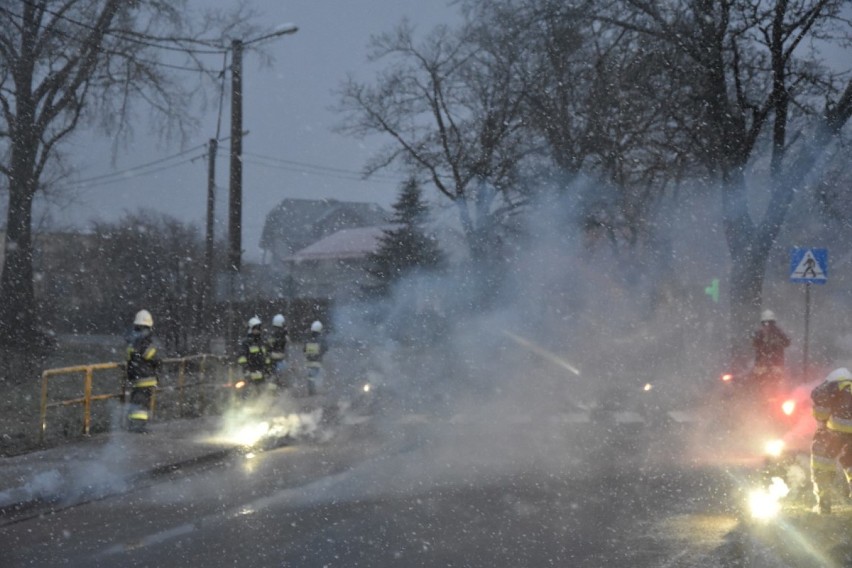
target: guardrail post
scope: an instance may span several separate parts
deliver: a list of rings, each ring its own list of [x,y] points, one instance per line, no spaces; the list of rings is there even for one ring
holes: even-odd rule
[[[178,404],[179,414],[181,417],[185,416],[184,407],[184,393],[183,391],[185,379],[186,358],[181,358],[180,360],[178,372]]]
[[[199,365],[199,381],[200,385],[199,392],[199,412],[203,415],[206,411],[206,396],[207,378],[206,374],[207,366],[207,355],[203,353]]]
[[[87,366],[85,371],[84,394],[84,399],[83,403],[84,407],[83,422],[83,433],[86,437],[90,435],[91,409],[92,382],[93,380],[93,366]]]
[[[41,397],[40,404],[40,420],[39,443],[43,445],[46,428],[47,398],[47,386],[49,374],[46,371],[42,373]]]

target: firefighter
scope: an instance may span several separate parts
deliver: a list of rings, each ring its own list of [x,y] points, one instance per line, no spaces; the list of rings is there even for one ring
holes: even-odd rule
[[[322,384],[323,374],[322,360],[327,350],[327,343],[323,334],[323,325],[318,319],[311,324],[310,331],[310,335],[303,348],[306,361],[308,395],[314,395]]]
[[[288,330],[286,326],[286,320],[284,314],[276,314],[272,320],[272,329],[266,341],[270,362],[270,370],[275,379],[277,385],[283,388],[288,388],[289,382],[287,377],[288,363],[288,356],[287,349],[289,338]]]
[[[775,315],[771,310],[764,310],[761,315],[760,327],[752,334],[752,343],[755,353],[755,359],[753,375],[759,386],[776,386],[784,376],[784,350],[791,345],[790,339],[777,323]]]
[[[158,353],[158,349],[153,337],[153,319],[149,311],[143,309],[136,313],[133,330],[128,339],[126,362],[126,377],[127,385],[130,389],[130,403],[128,407],[128,427],[130,431],[142,433],[146,432],[151,413],[151,407],[154,391],[158,384],[158,370],[161,362]]]
[[[238,363],[241,367],[245,384],[244,388],[247,397],[249,392],[257,395],[265,385],[266,375],[270,362],[268,356],[260,318],[254,316],[247,323],[247,334],[240,345],[238,355]]]
[[[838,368],[828,374],[825,380],[812,390],[813,414],[818,424],[811,446],[811,476],[817,503],[815,510],[823,515],[831,512],[831,499],[829,489],[836,475],[836,468],[838,461],[844,472],[848,489],[852,489],[852,373],[846,368]]]

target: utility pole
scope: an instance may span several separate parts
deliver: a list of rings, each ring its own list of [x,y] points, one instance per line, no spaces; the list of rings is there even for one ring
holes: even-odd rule
[[[292,24],[282,24],[268,34],[246,40],[236,39],[231,40],[232,61],[231,66],[232,89],[231,98],[231,128],[230,175],[228,229],[228,306],[227,336],[231,346],[235,346],[233,304],[235,299],[237,287],[240,283],[242,241],[242,155],[243,121],[243,87],[242,82],[243,50],[244,46],[272,38],[297,32],[299,28]]]
[[[201,314],[204,319],[203,325],[206,330],[212,327],[212,315],[211,308],[214,302],[214,251],[215,231],[214,227],[215,217],[215,165],[218,148],[218,139],[210,138],[208,145],[208,175],[207,198],[205,249],[205,277],[202,296],[202,307]]]
[[[228,252],[228,304],[226,328],[227,350],[229,354],[236,344],[234,305],[236,290],[241,268],[242,164],[242,70],[243,42],[235,38],[232,42],[232,62],[231,66],[232,82],[231,115],[229,215]]]
[[[229,240],[228,267],[230,271],[238,274],[241,269],[241,227],[242,205],[242,68],[243,41],[235,38],[232,42],[232,63],[231,132],[229,214]]]

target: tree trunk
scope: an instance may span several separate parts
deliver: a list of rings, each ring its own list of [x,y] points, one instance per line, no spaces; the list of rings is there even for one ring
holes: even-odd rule
[[[33,276],[32,209],[36,186],[35,172],[38,141],[34,136],[31,118],[34,114],[31,105],[24,103],[31,98],[19,96],[20,102],[19,122],[11,133],[16,137],[11,154],[11,174],[9,178],[9,202],[5,240],[5,255],[0,287],[0,345],[29,345],[36,336],[36,315]]]
[[[33,196],[31,176],[23,178],[14,176],[10,187],[5,244],[5,255],[0,287],[0,344],[11,346],[29,344],[35,337],[35,320],[36,316],[33,277],[33,253],[31,224]]]

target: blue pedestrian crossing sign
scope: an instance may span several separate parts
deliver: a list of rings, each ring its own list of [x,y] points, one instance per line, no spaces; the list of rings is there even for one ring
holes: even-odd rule
[[[825,284],[828,276],[828,254],[827,249],[821,248],[793,248],[791,251],[791,260],[790,281],[794,283]]]

